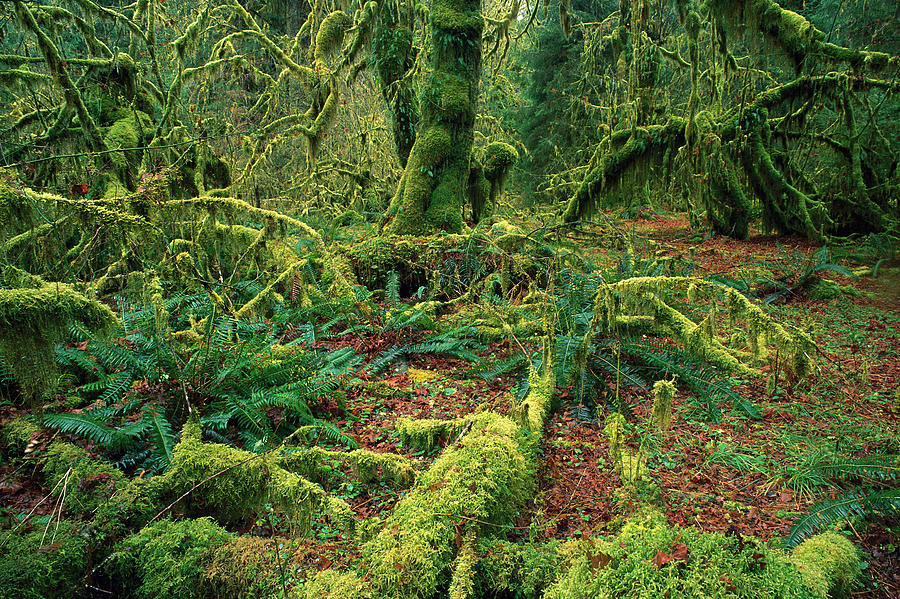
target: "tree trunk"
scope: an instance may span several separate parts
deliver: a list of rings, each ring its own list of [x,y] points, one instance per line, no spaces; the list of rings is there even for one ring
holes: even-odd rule
[[[439,230],[458,232],[462,227],[462,208],[467,198],[470,157],[473,141],[478,85],[481,72],[481,37],[483,22],[479,0],[434,0],[431,11],[431,42],[426,49],[429,53],[430,72],[423,88],[420,101],[421,125],[390,211],[394,217],[387,230],[392,233],[413,235],[432,233]]]

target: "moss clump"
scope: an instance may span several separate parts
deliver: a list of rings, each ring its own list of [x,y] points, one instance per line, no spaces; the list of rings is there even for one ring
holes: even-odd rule
[[[216,549],[235,537],[208,518],[176,521],[162,520],[155,522],[123,540],[112,555],[108,567],[114,581],[118,581],[125,592],[139,597],[154,598],[176,597],[190,599],[203,597],[202,578],[205,571],[214,558]]]
[[[493,593],[507,592],[523,599],[538,599],[546,588],[559,577],[562,558],[559,551],[560,545],[559,541],[554,540],[542,545],[523,545],[492,539],[486,539],[481,542],[479,549],[478,575],[476,583],[482,594],[477,596],[489,596]]]
[[[352,24],[352,20],[347,14],[340,10],[336,10],[327,15],[321,24],[317,33],[316,38],[315,59],[323,67],[327,56],[339,48],[343,40],[345,34]]]
[[[441,438],[448,439],[460,434],[470,421],[464,418],[452,420],[428,419],[416,419],[404,417],[396,420],[395,427],[403,442],[409,447],[416,450],[430,451],[434,446],[436,441]]]
[[[317,574],[308,584],[303,587],[302,593],[296,594],[297,599],[369,599],[372,595],[367,586],[355,573],[342,573],[332,570],[326,570]]]
[[[693,529],[669,528],[660,514],[651,512],[633,517],[626,523],[618,537],[608,540],[593,539],[571,545],[565,549],[570,562],[563,576],[542,595],[546,599],[580,599],[586,597],[632,597],[636,599],[655,599],[662,597],[717,599],[757,598],[784,599],[809,599],[814,596],[803,584],[794,567],[785,561],[782,555],[760,543],[756,543],[736,535],[709,534]]]
[[[2,434],[2,438],[7,448],[5,453],[9,455],[16,455],[20,456],[26,448],[34,435],[40,431],[40,427],[29,420],[25,418],[16,418],[6,423],[3,427]]]
[[[318,508],[324,509],[340,528],[353,528],[353,512],[345,502],[326,495],[322,488],[295,474],[284,469],[279,463],[282,457],[274,453],[254,454],[220,444],[202,443],[199,423],[190,422],[183,428],[182,439],[174,450],[171,464],[166,474],[151,479],[148,485],[148,494],[164,500],[175,499],[190,491],[186,501],[194,508],[215,516],[220,521],[227,524],[237,524],[267,512],[267,506],[271,506],[285,516],[293,526],[306,531]]]
[[[797,566],[806,584],[816,597],[841,599],[849,596],[861,574],[859,555],[855,547],[845,536],[832,532],[826,532],[806,540],[794,549],[790,557],[790,562]]]
[[[274,552],[281,551],[281,559],[288,561],[292,543],[283,538],[262,538],[250,536],[241,536],[229,540],[215,548],[202,574],[203,588],[208,595],[224,599],[248,599],[281,597],[282,590],[279,566],[279,556]]]
[[[483,162],[485,175],[489,180],[493,180],[507,171],[510,167],[516,163],[519,157],[518,152],[514,147],[506,143],[500,142],[492,142],[485,147],[483,151]]]
[[[86,451],[72,444],[55,440],[49,447],[44,458],[42,470],[54,496],[63,499],[63,506],[69,513],[92,514],[111,499],[119,487],[126,482],[123,473],[106,462],[89,457]]]
[[[65,599],[83,596],[84,580],[89,572],[88,553],[88,539],[78,533],[78,526],[67,521],[54,522],[46,529],[42,526],[27,532],[20,530],[16,532],[4,531],[0,536],[0,599],[43,599],[51,597]]]

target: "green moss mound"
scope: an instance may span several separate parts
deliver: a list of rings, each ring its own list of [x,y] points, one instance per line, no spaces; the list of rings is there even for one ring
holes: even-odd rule
[[[819,595],[808,588],[790,560],[777,550],[770,549],[765,544],[735,535],[709,534],[694,529],[668,528],[660,514],[648,514],[634,517],[626,523],[619,536],[609,540],[590,540],[567,545],[560,550],[571,560],[565,575],[542,595],[547,599],[582,599],[588,597],[632,597],[642,599],[665,597],[720,599],[810,599]]]
[[[837,599],[848,597],[861,573],[859,556],[855,547],[845,536],[832,532],[826,532],[811,538],[797,546],[792,553],[791,561],[800,571],[806,584],[812,591],[814,596],[823,598],[832,597]]]
[[[179,521],[163,520],[153,523],[122,541],[111,558],[109,567],[115,580],[119,581],[126,595],[149,599],[160,599],[174,597],[182,599],[198,599],[205,596],[201,585],[204,571],[213,558],[217,548],[233,539],[233,535],[207,518]]]
[[[128,484],[123,473],[108,463],[101,460],[90,458],[85,450],[66,442],[54,441],[49,447],[44,458],[43,469],[47,484],[52,490],[53,495],[63,500],[63,507],[71,514],[93,514],[101,507],[111,500],[119,488]]]
[[[38,526],[27,532],[6,530],[0,536],[0,599],[45,599],[50,598],[67,599],[83,595],[85,578],[88,572],[88,539],[79,533],[77,525],[67,521],[53,521],[48,527]]]

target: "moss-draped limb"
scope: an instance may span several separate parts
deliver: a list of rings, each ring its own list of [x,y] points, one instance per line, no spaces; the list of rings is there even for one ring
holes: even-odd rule
[[[827,42],[825,33],[817,29],[803,16],[793,11],[785,9],[773,0],[706,0],[705,4],[710,14],[724,31],[733,32],[751,28],[781,48],[794,62],[799,69],[809,55],[817,55],[834,61],[845,62],[859,70],[880,71],[889,65],[900,66],[900,57],[889,55],[885,53],[850,49]]]
[[[395,149],[401,165],[405,168],[416,137],[416,132],[419,118],[414,90],[409,77],[409,72],[413,64],[413,34],[402,15],[403,9],[389,2],[382,8],[380,21],[373,34],[372,51],[383,97],[390,107]]]
[[[636,161],[652,152],[673,149],[684,145],[687,120],[672,116],[664,126],[654,125],[643,128],[636,129],[620,149],[610,151],[601,157],[597,165],[588,172],[575,194],[569,201],[563,218],[566,223],[578,220],[600,206],[604,191],[616,183],[624,172],[634,165]]]
[[[37,23],[30,9],[23,2],[15,1],[15,8],[16,14],[23,26],[34,34],[52,76],[62,90],[67,107],[77,113],[90,149],[96,151],[104,151],[108,149],[91,115],[87,109],[80,93],[68,73],[67,63],[62,59],[56,45]]]
[[[352,466],[357,478],[360,482],[367,483],[382,479],[390,479],[405,487],[411,485],[416,475],[409,460],[397,454],[381,453],[363,449],[359,449],[348,452],[330,451],[317,446],[309,448],[292,448],[285,450],[281,463],[284,468],[315,481],[325,468],[325,462],[335,461]]]
[[[483,22],[479,2],[472,0],[436,0],[431,9],[430,27],[431,31],[430,70],[423,88],[420,107],[421,119],[420,128],[392,205],[395,214],[387,230],[396,234],[427,234],[439,230],[458,232],[462,227],[462,208],[466,201],[470,158],[474,135],[475,109],[481,72],[481,37]]]
[[[763,141],[763,134],[756,129],[750,133],[749,142],[743,156],[743,163],[753,190],[763,205],[763,219],[766,224],[782,232],[800,232],[812,240],[823,240],[826,226],[831,224],[824,206],[790,183],[774,164],[771,156]]]
[[[313,240],[314,246],[322,261],[327,275],[330,279],[332,288],[338,296],[343,297],[350,293],[355,280],[349,266],[344,258],[335,254],[329,250],[320,234],[313,228],[301,221],[274,211],[257,208],[241,200],[234,198],[204,196],[182,200],[170,200],[163,205],[161,209],[176,209],[182,206],[194,206],[204,209],[213,215],[220,214],[237,221],[236,217],[250,217],[265,223],[271,223],[275,230],[285,231],[291,229],[299,230]]]
[[[602,288],[598,291],[595,304],[595,317],[601,330],[613,331],[621,315],[649,315],[691,353],[728,372],[752,374],[757,372],[739,359],[740,352],[725,347],[715,336],[715,325],[714,321],[695,323],[666,302],[666,292],[685,292],[690,299],[707,298],[714,306],[717,302],[726,305],[729,323],[741,318],[745,322],[748,343],[753,351],[753,357],[758,359],[762,350],[759,341],[764,340],[779,349],[782,355],[791,360],[794,372],[799,379],[810,373],[810,356],[814,343],[801,331],[790,333],[764,313],[761,308],[736,291],[708,281],[691,277],[662,277],[633,277]],[[706,318],[715,318],[713,312]]]

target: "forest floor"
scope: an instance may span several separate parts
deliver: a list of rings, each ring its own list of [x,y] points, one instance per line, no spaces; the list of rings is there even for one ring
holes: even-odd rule
[[[796,519],[815,502],[837,493],[839,484],[810,476],[810,465],[837,455],[853,458],[881,452],[897,453],[900,422],[900,282],[885,268],[883,276],[852,278],[825,272],[822,276],[859,290],[860,296],[843,293],[831,299],[811,299],[800,286],[769,304],[769,310],[778,320],[801,324],[811,331],[820,353],[812,379],[798,384],[783,380],[770,390],[763,379],[733,380],[734,389],[753,402],[764,416],[758,421],[726,409],[718,424],[699,417],[689,396],[680,392],[674,403],[674,427],[662,438],[644,439],[652,476],[659,484],[668,522],[716,532],[736,532],[773,541],[786,534]],[[317,417],[326,418],[368,450],[406,454],[423,470],[441,451],[440,445],[427,452],[412,452],[403,445],[393,426],[398,417],[455,418],[465,416],[484,404],[502,412],[512,403],[513,376],[501,376],[489,381],[473,375],[473,364],[459,359],[425,355],[377,376],[359,375],[326,401],[312,407]],[[508,532],[509,537],[536,541],[585,535],[604,535],[623,515],[612,493],[619,485],[595,406],[582,406],[566,388],[560,390],[562,408],[553,413],[545,434],[535,497]],[[696,274],[736,276],[749,268],[797,276],[812,263],[819,247],[799,238],[756,236],[741,242],[718,236],[698,238],[685,218],[653,215],[616,225],[638,232],[663,254],[691,260]],[[864,554],[866,581],[854,597],[885,598],[900,596],[900,522],[877,519],[849,526],[845,531]],[[303,543],[289,560],[296,565],[321,569],[356,559],[355,548],[324,520],[315,526],[315,544]],[[0,466],[0,504],[5,510],[49,512],[53,503],[38,504],[47,493],[26,468],[16,471]],[[387,513],[405,492],[391,483],[345,484],[329,491],[349,502],[360,518]],[[348,345],[372,358],[390,342],[384,338],[346,335],[321,342],[332,348]],[[628,421],[645,421],[651,397],[628,390],[620,391],[633,414]],[[518,350],[500,342],[481,352],[486,359],[499,360]],[[23,412],[3,405],[0,420],[5,422]]]

